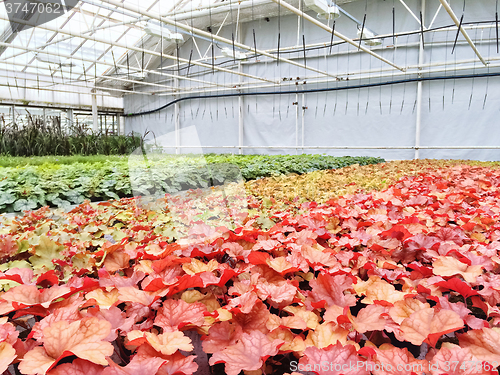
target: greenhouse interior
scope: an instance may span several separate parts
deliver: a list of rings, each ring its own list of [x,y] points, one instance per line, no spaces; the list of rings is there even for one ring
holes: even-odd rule
[[[500,126],[500,32],[498,0],[3,0],[0,6],[0,375],[396,375],[500,375]]]

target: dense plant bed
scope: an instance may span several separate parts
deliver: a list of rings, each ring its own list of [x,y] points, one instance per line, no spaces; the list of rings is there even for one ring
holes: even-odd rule
[[[247,192],[262,199],[271,196],[287,204],[287,206],[308,201],[315,201],[322,204],[333,198],[348,194],[359,192],[384,189],[398,180],[401,176],[413,176],[440,168],[448,168],[458,165],[482,166],[492,168],[500,168],[500,162],[484,162],[468,160],[439,160],[425,159],[423,160],[411,160],[393,161],[381,164],[355,165],[340,169],[332,170],[320,170],[298,176],[277,176],[248,182],[246,186]]]
[[[97,157],[91,157],[89,163],[75,162],[67,165],[62,157],[55,163],[38,164],[41,159],[34,159],[35,165],[25,165],[21,167],[10,167],[0,168],[0,212],[9,212],[35,209],[46,205],[61,207],[82,203],[85,199],[98,200],[155,194],[170,193],[190,188],[204,188],[227,181],[246,180],[285,173],[304,173],[319,169],[341,168],[353,164],[381,163],[383,159],[363,157],[335,157],[320,155],[279,156],[245,155],[213,155],[179,157],[163,155],[148,155],[147,164],[143,157],[134,156],[121,158],[115,157],[110,160],[95,161]],[[18,159],[18,162],[29,163],[31,159]],[[75,157],[66,159],[74,161]]]
[[[280,374],[308,370],[321,374],[493,374],[500,363],[499,259],[500,231],[500,170],[481,167],[457,166],[402,178],[383,190],[335,198],[322,205],[307,201],[289,212],[249,198],[250,211],[242,213],[243,226],[234,230],[199,219],[199,212],[220,207],[220,194],[200,202],[197,193],[169,201],[177,203],[157,212],[138,207],[133,199],[97,204],[84,203],[61,218],[49,217],[47,209],[27,213],[24,217],[4,224],[0,245],[4,266],[1,277],[5,292],[0,293],[0,310],[2,331],[0,372],[12,363],[23,374],[192,374],[197,368],[191,339],[200,335],[215,374]],[[169,224],[177,211],[177,225],[187,230],[182,237]]]
[[[143,144],[143,140],[147,133],[142,136],[132,133],[128,135],[116,135],[105,132],[89,132],[84,126],[76,124],[67,128],[63,127],[59,117],[48,117],[28,115],[27,123],[23,125],[15,123],[0,127],[0,155],[18,157],[42,156],[51,155],[93,155],[97,154],[112,155],[128,154],[132,152]]]

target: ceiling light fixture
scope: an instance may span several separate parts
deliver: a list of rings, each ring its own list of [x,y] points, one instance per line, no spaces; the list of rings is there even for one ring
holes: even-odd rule
[[[184,39],[181,33],[174,33],[166,27],[163,27],[149,21],[148,21],[145,27],[145,32],[149,35],[155,36],[166,39],[171,42],[175,42],[180,43],[184,42]]]
[[[376,38],[376,34],[374,33],[370,30],[365,27],[363,31],[360,25],[358,25],[357,34],[359,39],[366,39],[368,40],[364,40],[364,44],[370,46],[375,46],[380,45],[382,44],[382,40],[380,38]]]
[[[325,0],[305,0],[305,4],[309,9],[317,12],[318,13],[317,17],[323,19],[329,19],[334,20],[340,17],[340,11],[336,4],[331,5]]]
[[[54,56],[43,54],[36,54],[36,59],[41,62],[51,64],[57,65],[61,67],[63,66],[66,67],[74,67],[75,65],[71,60],[67,59],[66,60],[68,61],[63,61],[61,58]]]
[[[233,53],[233,49],[229,48],[223,48],[221,51],[224,56],[226,57],[242,60],[249,58],[247,54],[243,52],[237,51],[235,50]]]

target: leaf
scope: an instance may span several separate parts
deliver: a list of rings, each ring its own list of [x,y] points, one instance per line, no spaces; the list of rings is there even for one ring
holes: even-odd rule
[[[113,362],[110,358],[109,363],[110,366],[106,368],[102,371],[101,375],[125,375],[148,374],[157,374],[159,369],[167,360],[160,358],[154,357],[146,358],[135,355],[132,359],[126,366],[122,367]]]
[[[18,250],[18,246],[13,236],[9,235],[0,235],[0,257],[8,257],[12,256],[16,254]]]
[[[152,304],[155,298],[154,294],[144,291],[134,287],[122,287],[118,289],[118,297],[119,301],[126,302],[134,302],[142,304],[148,306]]]
[[[352,280],[348,277],[344,275],[339,275],[333,276],[326,274],[319,274],[317,278],[310,281],[310,285],[312,288],[310,295],[314,302],[326,301],[327,306],[336,305],[341,307],[352,306],[356,305],[356,299],[354,295],[348,294],[344,294],[344,291],[347,291],[352,288]]]
[[[191,258],[191,263],[185,263],[182,267],[185,272],[189,275],[194,275],[198,273],[207,272],[211,272],[217,269],[218,268],[218,264],[216,260],[214,259],[210,260],[206,265],[204,262],[200,261],[195,258]]]
[[[13,203],[16,199],[15,195],[10,192],[4,192],[0,193],[0,205],[9,204]]]
[[[475,283],[478,276],[482,274],[482,265],[469,266],[456,259],[452,257],[446,256],[439,256],[433,263],[433,271],[435,275],[444,276],[450,276],[461,275],[464,279],[466,281],[470,283]]]
[[[450,310],[441,310],[437,312],[431,308],[424,308],[413,313],[401,323],[401,331],[402,329],[404,339],[415,345],[421,345],[424,341],[435,347],[435,345],[440,336],[460,329],[464,327],[464,322],[457,313]]]
[[[412,313],[430,307],[429,303],[423,303],[417,299],[411,298],[406,298],[406,299],[399,301],[394,302],[394,306],[389,309],[389,314],[393,321],[397,323],[397,324],[401,324],[405,319],[410,317]]]
[[[321,349],[337,343],[338,342],[345,344],[347,343],[347,338],[349,331],[343,328],[336,323],[330,322],[317,325],[314,331],[308,333],[308,335],[305,341],[307,346],[313,346]]]
[[[259,297],[263,300],[269,299],[276,303],[286,303],[288,306],[292,301],[297,292],[297,288],[286,281],[280,282],[277,284],[273,283],[269,283],[264,281],[257,284],[257,293]]]
[[[88,374],[97,375],[102,375],[104,368],[100,365],[95,364],[89,361],[83,360],[78,358],[70,363],[66,363],[59,365],[52,370],[48,372],[48,375],[90,375]]]
[[[379,348],[374,348],[376,357],[375,361],[379,364],[378,369],[375,365],[373,373],[375,375],[385,375],[394,374],[407,375],[427,373],[428,369],[428,362],[423,360],[417,360],[409,353],[407,348],[396,348],[389,344],[384,344]],[[444,362],[439,365],[443,366]]]
[[[293,272],[297,271],[298,269],[291,264],[291,263],[287,261],[285,257],[278,257],[274,258],[271,258],[266,260],[266,264],[268,264],[270,268],[274,269],[274,270],[282,275]]]
[[[20,371],[24,374],[44,374],[62,358],[71,355],[75,355],[80,358],[90,361],[97,364],[107,365],[106,356],[110,356],[113,352],[113,346],[108,342],[101,341],[108,336],[111,326],[109,322],[92,317],[69,323],[66,321],[58,321],[43,330],[43,346],[38,346],[26,353],[19,366]]]
[[[304,356],[300,359],[299,363],[303,366],[304,371],[313,371],[320,375],[338,375],[342,374],[347,375],[368,375],[370,372],[365,369],[369,368],[364,360],[356,354],[356,348],[352,345],[346,345],[344,346],[338,342],[335,344],[322,349],[315,347],[307,347],[304,352]]]
[[[165,331],[174,331],[182,328],[187,325],[201,326],[205,323],[204,314],[207,310],[206,306],[202,303],[197,302],[191,303],[187,303],[182,300],[176,300],[168,299],[163,302],[162,308],[158,312],[155,319],[155,325],[159,326]]]
[[[54,265],[53,260],[61,260],[65,258],[61,253],[64,247],[57,243],[53,241],[47,236],[41,236],[38,243],[35,247],[34,255],[29,258],[29,260],[33,266],[34,269],[39,269],[45,267],[49,269],[53,269]]]
[[[373,304],[377,301],[384,301],[388,303],[393,304],[398,301],[404,300],[407,293],[401,292],[395,289],[394,285],[390,284],[384,280],[378,280],[370,284],[366,291],[366,297],[361,301],[365,304]]]
[[[136,355],[133,360],[136,358],[142,358],[145,360],[156,359],[160,358],[166,361],[160,368],[156,374],[159,375],[170,375],[175,374],[182,375],[180,374],[190,375],[196,372],[198,368],[198,364],[193,360],[197,357],[193,355],[185,356],[178,351],[171,355],[164,355],[156,351],[149,345],[141,345],[138,350]]]
[[[354,317],[349,313],[349,319],[352,323],[355,330],[360,333],[364,333],[368,331],[380,331],[384,330],[386,322],[385,318],[381,316],[385,311],[385,307],[378,305],[369,305],[359,311],[356,317]]]
[[[36,208],[39,205],[34,200],[28,199],[19,199],[14,203],[13,207],[14,211],[20,212],[23,211],[28,211]]]
[[[198,369],[198,364],[194,361],[197,356],[185,356],[179,352],[177,352],[167,358],[168,362],[163,365],[158,371],[157,375],[162,375],[181,374],[190,375],[196,373]]]
[[[432,375],[441,375],[444,369],[448,375],[478,374],[490,374],[490,372],[482,369],[483,365],[476,357],[474,357],[469,348],[463,348],[453,345],[453,347],[447,347],[443,346],[431,359],[429,369]],[[491,364],[492,360],[490,359],[486,361]]]
[[[18,335],[19,337],[19,333],[16,329],[13,324],[9,323],[2,323],[4,324],[0,324],[0,342],[6,342],[12,345],[14,345],[17,341]],[[3,321],[5,319],[6,322],[7,318],[2,318],[1,320]]]
[[[181,331],[166,332],[158,335],[151,332],[144,332],[136,330],[127,333],[127,337],[129,340],[129,345],[140,345],[144,342],[148,343],[157,351],[165,355],[170,355],[174,353],[178,350],[189,351],[193,351],[193,346],[189,337],[186,337]]]
[[[102,289],[96,289],[87,293],[86,293],[85,297],[87,300],[94,299],[98,304],[101,309],[108,309],[116,303],[118,302],[119,298],[119,292],[115,287],[109,291],[106,291]]]
[[[115,251],[107,255],[105,259],[104,264],[105,269],[109,272],[114,272],[129,267],[130,256],[124,252],[120,251]]]
[[[317,314],[312,311],[308,311],[303,307],[288,306],[283,309],[283,310],[294,315],[295,316],[300,318],[306,322],[306,326],[310,329],[314,329],[318,326],[319,322],[319,318],[318,314]]]
[[[12,288],[0,297],[6,301],[13,302],[28,306],[35,305],[40,305],[47,309],[53,301],[71,292],[71,289],[67,287],[56,286],[46,289],[39,289],[33,285],[19,285],[19,286]]]
[[[266,335],[259,331],[251,331],[253,332],[243,334],[240,340],[234,345],[225,348],[218,352],[215,352],[208,362],[212,366],[217,363],[225,363],[225,372],[229,375],[238,375],[242,370],[249,371],[258,370],[263,366],[264,362],[269,356],[275,356],[278,352],[278,348],[283,344],[283,340],[275,340],[271,341]]]
[[[498,344],[500,341],[500,333],[496,327],[495,329],[489,328],[483,328],[480,330],[472,330],[464,334],[458,336],[461,348],[468,348],[475,357],[481,361],[488,361],[490,364],[495,361],[500,364],[500,348]]]
[[[12,363],[17,356],[16,351],[10,343],[4,341],[0,343],[0,372],[2,373],[6,371],[11,363]]]
[[[478,295],[478,292],[476,290],[472,289],[472,287],[458,278],[452,278],[452,279],[445,281],[440,281],[432,285],[434,285],[438,286],[451,290],[453,290],[459,293],[466,298],[470,297],[471,296]]]
[[[242,334],[242,329],[240,325],[235,324],[228,321],[225,321],[214,325],[208,330],[208,335],[203,337],[202,347],[204,352],[209,353],[214,353],[233,345],[239,340]]]

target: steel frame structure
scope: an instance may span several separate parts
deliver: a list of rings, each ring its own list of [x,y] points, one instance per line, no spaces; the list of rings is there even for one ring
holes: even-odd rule
[[[40,81],[48,84],[43,89],[57,91],[59,85],[73,87],[83,93],[98,90],[121,95],[132,92],[147,95],[187,94],[201,92],[218,92],[271,87],[287,87],[290,83],[282,81],[281,77],[268,78],[245,73],[243,67],[248,64],[266,63],[274,61],[295,66],[309,72],[305,77],[310,83],[332,82],[342,78],[338,73],[333,74],[299,62],[300,57],[285,58],[276,54],[276,49],[261,49],[241,43],[238,37],[241,31],[236,33],[237,40],[231,40],[188,24],[190,17],[202,17],[208,14],[222,14],[228,11],[237,12],[236,30],[240,29],[241,23],[240,12],[251,7],[275,3],[289,14],[295,14],[297,18],[311,23],[345,42],[355,46],[356,50],[338,52],[337,55],[348,53],[365,53],[383,62],[387,68],[372,70],[372,74],[385,76],[411,75],[438,72],[447,64],[473,64],[479,60],[485,68],[497,67],[496,58],[482,56],[475,44],[466,31],[479,27],[494,27],[494,25],[474,26],[462,26],[447,0],[440,0],[440,4],[430,23],[421,25],[424,31],[431,29],[441,9],[446,10],[455,26],[445,30],[459,30],[478,58],[455,62],[441,62],[426,64],[421,60],[417,66],[400,66],[381,56],[376,51],[388,48],[364,47],[358,38],[350,38],[307,14],[303,8],[292,5],[296,0],[214,0],[210,5],[200,6],[190,0],[178,0],[160,15],[152,11],[158,0],[152,1],[147,8],[130,4],[125,0],[84,0],[72,10],[60,27],[55,27],[50,24],[45,24],[32,29],[28,42],[23,46],[18,43],[0,41],[0,48],[19,51],[0,57],[0,67],[5,77],[22,67],[19,72],[39,71]],[[182,30],[191,36],[200,54],[199,58],[189,59],[159,51],[158,47],[163,46],[158,37],[153,48],[138,47],[139,42],[144,42],[144,35],[133,44],[122,41],[130,30],[143,31],[142,21],[155,20]],[[207,61],[211,58],[200,52],[196,43],[196,38],[204,38],[243,50],[254,52],[262,56],[260,61],[238,61],[228,68],[212,65]],[[46,66],[34,63],[35,56],[25,62],[17,62],[21,56],[32,53],[38,53],[65,58],[84,64],[84,72],[67,72],[61,68],[61,76]],[[87,41],[104,46],[102,53],[94,58],[76,57]],[[89,29],[82,31],[70,30],[68,26],[76,14],[91,18]],[[148,63],[154,59],[171,60],[173,65],[159,67],[148,66],[141,68],[137,56],[141,54],[149,56]],[[223,83],[210,79],[205,74],[210,71],[217,71],[238,77],[238,81]],[[166,73],[168,69],[195,65],[204,70],[189,76]],[[125,49],[129,55],[135,57],[135,63],[124,65],[124,55],[110,63],[110,55],[116,48]],[[59,45],[74,39],[80,42],[69,54],[51,51],[50,47]],[[45,30],[51,33],[43,44],[33,45],[32,41],[35,30]],[[118,38],[111,39],[101,36],[112,27],[126,27]],[[137,72],[166,79],[153,81],[131,79],[130,74]],[[348,79],[362,79],[371,76],[369,71],[347,72]],[[421,20],[415,11],[403,0],[398,1],[420,25]],[[86,4],[108,10],[103,13],[86,10]],[[101,74],[91,75],[95,63],[106,70]],[[301,46],[281,46],[282,51],[300,47],[309,48],[319,44],[310,44]],[[377,37],[397,37],[403,33],[384,34]],[[179,81],[190,81],[192,86],[182,87]],[[227,25],[228,12],[219,29]],[[117,72],[126,70],[129,75],[117,76]],[[410,43],[393,46],[397,48],[409,47]],[[31,25],[30,21],[16,20],[21,24]],[[195,78],[204,73],[204,79]],[[0,16],[2,20],[7,21],[7,16]],[[420,10],[425,15],[425,5]],[[120,21],[120,15],[128,19]],[[3,69],[6,64],[10,69]]]

